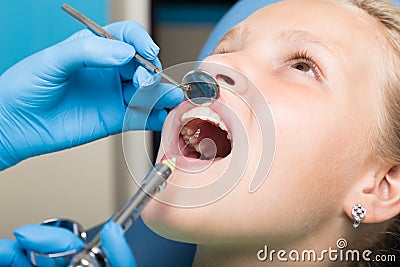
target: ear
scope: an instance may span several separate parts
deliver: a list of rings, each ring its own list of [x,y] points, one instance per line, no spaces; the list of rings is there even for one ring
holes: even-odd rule
[[[370,173],[365,177],[363,178],[349,190],[343,202],[343,209],[349,218],[353,221],[353,217],[351,212],[353,206],[359,203],[363,205],[366,209],[366,216],[362,222],[363,223],[380,223],[388,220],[394,217],[400,213],[400,166],[396,165],[379,170],[378,172]]]

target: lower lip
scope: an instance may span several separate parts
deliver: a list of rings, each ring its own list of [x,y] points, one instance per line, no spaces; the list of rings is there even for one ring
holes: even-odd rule
[[[197,171],[199,172],[206,169],[206,168],[223,160],[223,159],[218,158],[218,159],[207,160],[203,160],[194,158],[186,157],[182,155],[178,155],[173,153],[166,153],[162,158],[162,160],[168,158],[166,159],[176,158],[176,167],[179,169],[183,170],[187,170],[191,172],[195,172]]]

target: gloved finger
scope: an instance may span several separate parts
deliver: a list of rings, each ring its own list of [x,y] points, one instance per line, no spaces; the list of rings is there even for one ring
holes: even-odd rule
[[[71,35],[71,36],[61,42],[66,42],[77,39],[84,37],[96,35],[93,32],[87,29],[82,29],[84,30],[81,30]]]
[[[105,26],[104,28],[112,34],[116,39],[130,44],[135,47],[135,48],[140,55],[149,60],[154,60],[157,56],[159,52],[159,48],[154,42],[150,36],[144,28],[138,22],[132,21],[122,21],[114,23]],[[94,36],[95,34],[87,29],[85,29],[75,33],[62,42],[67,42],[73,40],[89,36]]]
[[[162,70],[162,65],[160,60],[158,57],[151,61],[152,64],[159,68],[159,70]]]
[[[184,96],[181,88],[175,86],[171,84],[165,83],[158,83],[150,81],[151,84],[147,84],[148,82],[143,83],[143,86],[136,90],[135,85],[125,84],[123,88],[125,103],[127,103],[129,107],[136,107],[159,108],[172,108],[179,104],[184,100]]]
[[[158,84],[160,80],[158,76],[155,76],[148,71],[145,67],[141,66],[139,66],[133,76],[132,81],[133,90],[129,90],[134,93],[138,89],[144,86],[149,86],[154,84]]]
[[[61,78],[65,78],[69,77],[69,74],[78,69],[86,67],[112,67],[124,65],[130,61],[137,51],[130,45],[122,42],[93,36],[89,36],[83,38],[77,39],[67,42],[58,44],[40,52],[35,58],[36,61],[41,59],[40,56],[42,56],[42,60],[47,63],[45,66],[46,70],[39,70],[40,72],[51,73],[52,77]],[[32,72],[38,72],[38,70]]]
[[[131,44],[141,56],[148,60],[154,60],[157,56],[159,52],[159,48],[154,42],[150,36],[144,28],[138,22],[132,21],[123,21],[119,22],[113,23],[103,27],[108,31],[117,39],[127,43]]]
[[[41,253],[53,253],[64,252],[72,250],[76,250],[79,251],[84,245],[83,241],[67,229],[52,226],[38,225],[26,225],[19,228],[14,231],[14,235],[16,238],[20,247],[26,250],[33,251]]]
[[[152,110],[140,108],[128,108],[126,113],[123,127],[123,131],[136,130],[142,130],[161,131],[165,120],[168,114],[166,110],[162,109],[154,109]]]
[[[131,267],[135,267],[136,263],[130,248],[125,238],[124,233],[122,227],[113,221],[108,221],[102,228],[101,233],[101,237],[102,249],[110,263],[111,267],[127,266]]]
[[[123,81],[133,80],[134,82],[137,86],[138,89],[141,85],[140,81],[135,78],[135,73],[137,72],[138,68],[139,67],[146,71],[149,75],[146,77],[150,77],[155,74],[153,70],[147,69],[144,65],[144,63],[139,60],[135,58],[127,64],[120,67],[120,75]],[[161,70],[162,66],[160,60],[157,58],[153,60],[150,60],[150,62]]]
[[[25,266],[29,267],[32,266],[23,251],[20,247],[16,241],[8,239],[1,239],[0,242],[0,267],[16,267]]]
[[[151,70],[147,69],[145,66],[141,65],[135,70],[132,77],[133,85],[134,85],[136,89],[138,89],[145,83],[149,84],[156,83],[160,82],[162,76],[158,75],[154,75],[156,74]],[[160,70],[161,68],[161,64],[158,58],[157,59],[152,61]],[[153,80],[147,81],[151,78],[153,78]]]

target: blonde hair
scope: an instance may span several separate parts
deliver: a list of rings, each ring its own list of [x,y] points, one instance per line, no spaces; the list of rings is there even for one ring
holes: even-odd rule
[[[394,165],[400,164],[400,8],[390,1],[384,0],[339,0],[339,2],[345,2],[362,10],[367,13],[382,25],[384,30],[383,35],[388,46],[386,58],[386,65],[382,70],[382,89],[380,90],[381,106],[381,110],[380,119],[373,131],[374,133],[373,150],[377,158],[386,162],[390,161]]]
[[[388,46],[385,65],[382,69],[382,81],[379,95],[381,102],[381,107],[380,118],[372,131],[372,149],[375,159],[395,165],[400,165],[400,8],[390,1],[384,0],[337,0],[340,2],[349,4],[358,8],[367,13],[382,25],[384,30],[383,35],[387,47]],[[400,215],[396,216],[391,223],[389,228],[385,231],[370,249],[375,253],[390,255],[396,255],[396,262],[364,262],[356,263],[356,266],[398,266],[397,260],[400,256]]]

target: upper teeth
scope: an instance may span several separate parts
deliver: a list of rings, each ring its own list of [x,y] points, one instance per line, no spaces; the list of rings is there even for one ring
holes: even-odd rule
[[[197,118],[204,120],[210,121],[214,123],[219,126],[222,130],[227,131],[229,131],[228,130],[225,124],[221,119],[219,115],[214,112],[208,107],[201,106],[192,109],[185,113],[181,118],[181,120],[182,124],[183,124],[190,120]]]

